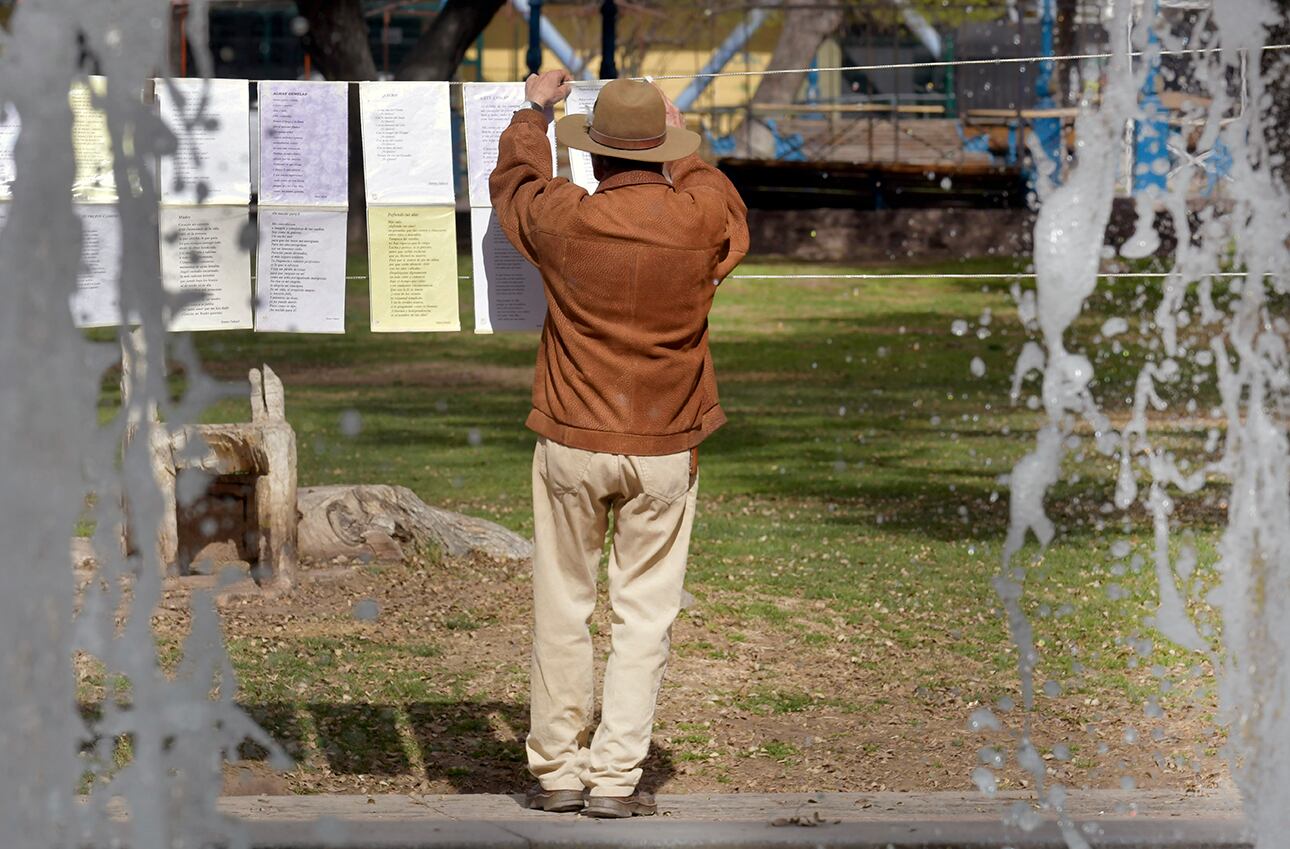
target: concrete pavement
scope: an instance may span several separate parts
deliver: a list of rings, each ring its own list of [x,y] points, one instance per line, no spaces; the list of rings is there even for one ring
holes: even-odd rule
[[[525,810],[519,797],[495,795],[225,797],[220,809],[246,823],[256,849],[312,849],[331,846],[358,849],[529,849],[536,846],[593,849],[696,847],[707,849],[806,847],[837,849],[1064,849],[1068,846],[1050,812],[1040,811],[1042,823],[1028,831],[1019,825],[1017,813],[1032,809],[1026,794],[999,794],[993,800],[973,793],[824,793],[816,794],[699,794],[658,796],[660,816],[626,821],[601,821]],[[1095,847],[1169,847],[1173,849],[1235,849],[1249,846],[1240,801],[1234,792],[1194,795],[1160,791],[1071,791],[1067,808],[1080,833]]]

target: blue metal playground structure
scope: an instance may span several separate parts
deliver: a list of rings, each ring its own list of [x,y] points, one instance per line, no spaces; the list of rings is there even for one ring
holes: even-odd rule
[[[1072,106],[1063,106],[1055,82],[1056,0],[1016,0],[1012,7],[1030,16],[1025,27],[979,35],[975,45],[960,45],[962,30],[937,30],[906,0],[885,0],[899,14],[903,27],[870,35],[866,52],[813,59],[798,102],[778,105],[782,112],[759,112],[750,104],[723,124],[710,113],[702,124],[712,156],[729,160],[740,153],[733,126],[755,122],[768,129],[774,147],[757,153],[771,162],[847,164],[875,169],[915,165],[946,166],[956,182],[953,160],[1010,171],[1032,188],[1041,178],[1059,183],[1070,154]],[[1208,194],[1230,170],[1230,159],[1220,142],[1202,152],[1187,143],[1185,121],[1163,101],[1159,90],[1162,77],[1155,30],[1147,34],[1149,63],[1140,92],[1142,118],[1134,123],[1130,170],[1125,180],[1135,195],[1164,191],[1172,175],[1200,171]],[[307,77],[310,61],[289,29],[290,12],[269,4],[245,8],[212,6],[212,46],[220,57],[219,41],[238,47],[228,54],[252,58],[258,74],[294,75],[301,63]],[[617,77],[617,0],[600,0],[601,54],[598,69],[575,49],[543,11],[556,0],[508,0],[528,24],[526,63],[531,71],[540,70],[544,48],[580,79]],[[427,17],[436,14],[445,1],[373,2],[367,5],[377,61],[388,69],[415,40]],[[776,3],[746,3],[743,16],[715,47],[700,72],[676,99],[682,111],[699,111],[700,98],[716,75],[747,50],[751,38],[778,13]],[[883,71],[855,73],[845,104],[840,102],[836,71],[827,80],[819,65],[913,67],[924,56],[935,67],[918,80],[928,91],[914,86],[906,70],[903,91],[899,90],[900,72],[874,82]],[[933,125],[946,135],[937,142],[945,153],[933,162],[915,157],[904,140]],[[956,48],[967,58],[977,59],[997,55],[1052,57],[1030,64],[991,68],[954,66]],[[1145,14],[1159,22],[1162,8],[1194,8],[1199,0],[1148,0]],[[997,97],[992,108],[980,108],[992,82],[996,93],[1006,84],[1017,86],[1006,98]],[[875,155],[875,124],[888,133],[895,146]],[[827,126],[838,145],[815,145],[812,133]],[[248,69],[222,65],[217,57],[217,75],[247,76]],[[474,53],[474,78],[483,77],[482,42]],[[868,147],[853,144],[868,128]],[[1100,8],[1093,0],[1080,0],[1088,7]],[[940,97],[934,110],[926,98]],[[968,76],[988,72],[994,77]]]

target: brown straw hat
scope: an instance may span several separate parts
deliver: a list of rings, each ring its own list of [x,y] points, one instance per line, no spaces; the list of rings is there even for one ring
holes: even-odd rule
[[[591,153],[643,162],[669,162],[688,156],[698,149],[701,137],[691,130],[666,126],[666,109],[662,95],[650,83],[624,79],[610,81],[601,89],[592,112],[588,115],[575,114],[563,117],[556,124],[556,138],[567,147]]]

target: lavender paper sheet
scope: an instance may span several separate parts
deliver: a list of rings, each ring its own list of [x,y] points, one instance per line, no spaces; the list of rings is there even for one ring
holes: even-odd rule
[[[346,206],[348,202],[348,106],[347,83],[325,82],[263,81],[259,85],[260,156],[259,203],[269,205],[295,205]]]

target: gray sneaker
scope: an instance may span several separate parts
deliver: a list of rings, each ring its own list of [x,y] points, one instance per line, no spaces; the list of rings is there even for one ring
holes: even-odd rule
[[[656,814],[657,806],[653,795],[645,792],[635,792],[628,796],[589,796],[581,812],[583,816],[598,818],[629,818],[635,816],[651,816]]]
[[[569,813],[583,810],[585,799],[585,790],[545,790],[539,786],[529,790],[526,799],[528,808],[556,813]]]

